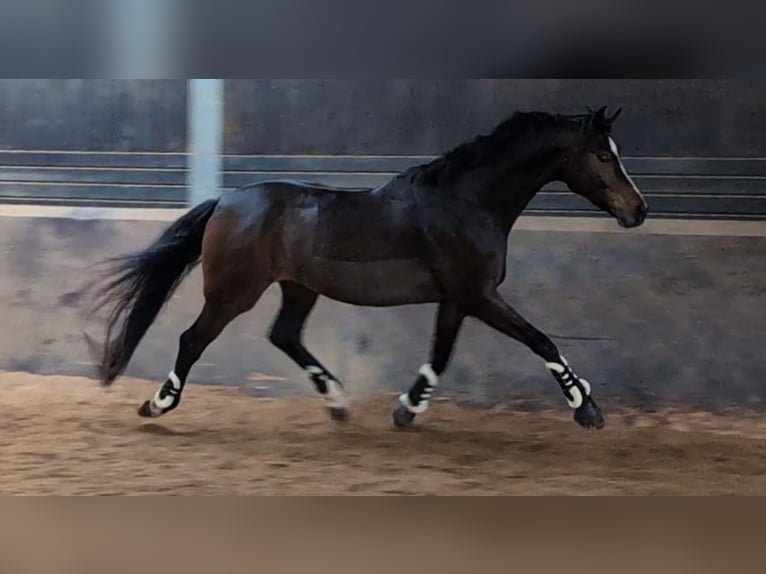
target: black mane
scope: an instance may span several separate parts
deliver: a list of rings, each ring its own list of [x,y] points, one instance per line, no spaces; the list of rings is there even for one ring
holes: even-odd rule
[[[550,134],[553,128],[559,128],[567,124],[584,128],[592,125],[594,113],[572,115],[552,114],[544,112],[517,112],[500,124],[490,134],[478,136],[471,141],[464,143],[429,163],[414,167],[402,175],[410,178],[412,182],[435,186],[451,183],[462,174],[502,158],[517,157],[524,157],[524,149],[529,148],[534,139],[542,134]]]

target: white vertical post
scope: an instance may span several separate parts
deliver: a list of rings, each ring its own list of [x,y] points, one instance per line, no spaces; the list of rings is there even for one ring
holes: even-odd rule
[[[223,79],[190,79],[188,83],[188,180],[188,200],[193,205],[217,196],[222,187],[222,156],[224,117],[223,100]]]

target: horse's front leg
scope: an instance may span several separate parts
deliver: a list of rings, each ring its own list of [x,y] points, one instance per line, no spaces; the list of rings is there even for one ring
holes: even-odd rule
[[[574,372],[553,342],[544,334],[531,325],[496,293],[484,298],[475,308],[472,315],[495,329],[523,343],[544,360],[547,368],[559,384],[568,404],[574,411],[574,420],[583,427],[602,429],[605,423],[602,412],[591,396],[591,387],[589,383]]]
[[[454,344],[465,315],[456,303],[442,303],[439,307],[429,363],[422,366],[415,382],[408,391],[400,396],[399,403],[394,409],[393,414],[394,424],[399,427],[406,427],[413,422],[417,414],[422,414],[428,409],[429,401],[438,383],[440,375],[445,371],[453,350]]]

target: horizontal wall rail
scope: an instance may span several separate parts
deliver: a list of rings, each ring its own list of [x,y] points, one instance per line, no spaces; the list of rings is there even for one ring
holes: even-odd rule
[[[30,151],[0,151],[0,201],[8,203],[80,204],[142,206],[182,206],[186,204],[187,155],[182,153],[117,153]],[[635,157],[624,159],[626,167],[649,200],[653,217],[671,217],[746,219],[766,219],[766,158],[659,158]],[[256,156],[228,155],[223,157],[223,186],[228,189],[271,179],[296,179],[355,189],[380,186],[398,172],[433,159],[426,156]],[[547,215],[577,215],[597,213],[597,209],[559,184],[551,184],[530,204],[529,213]]]

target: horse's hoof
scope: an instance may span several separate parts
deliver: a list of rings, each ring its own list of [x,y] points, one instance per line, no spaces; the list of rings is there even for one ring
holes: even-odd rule
[[[151,407],[151,403],[148,399],[139,407],[138,411],[138,415],[144,418],[154,418],[157,416]]]
[[[406,428],[412,425],[415,419],[416,415],[413,413],[403,405],[399,404],[393,409],[392,416],[394,425],[399,428]]]
[[[329,410],[330,416],[333,421],[341,423],[349,421],[349,412],[347,408],[343,407],[331,407],[327,410]]]
[[[579,408],[575,410],[574,419],[581,427],[588,428],[603,429],[605,425],[605,419],[601,410],[591,397],[587,397],[584,402]]]

